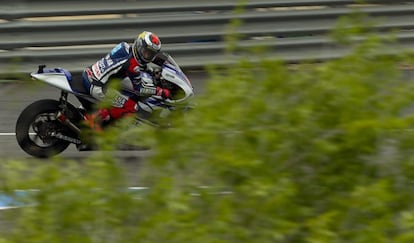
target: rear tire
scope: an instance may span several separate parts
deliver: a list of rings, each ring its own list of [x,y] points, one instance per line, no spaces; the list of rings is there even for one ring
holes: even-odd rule
[[[65,150],[69,146],[69,142],[51,136],[51,133],[58,131],[68,134],[72,132],[55,118],[55,114],[60,110],[58,101],[54,100],[39,100],[29,105],[23,110],[18,118],[16,125],[16,138],[19,145],[26,153],[35,157],[42,158],[50,157],[58,154]],[[69,104],[70,108],[76,109]]]

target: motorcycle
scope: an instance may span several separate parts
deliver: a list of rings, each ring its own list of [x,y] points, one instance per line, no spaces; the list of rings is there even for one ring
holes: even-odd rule
[[[30,74],[33,79],[41,81],[60,89],[61,92],[59,100],[49,99],[44,99],[36,101],[29,105],[22,111],[17,120],[16,127],[16,138],[19,145],[27,154],[40,158],[47,158],[58,154],[64,151],[71,144],[77,145],[78,150],[88,143],[83,141],[81,134],[85,127],[81,124],[86,119],[86,114],[93,111],[94,107],[99,101],[88,94],[90,93],[83,88],[82,80],[74,80],[70,71],[62,68],[46,68],[46,65],[39,65],[38,70]],[[171,90],[171,98],[164,99],[160,97],[154,96],[154,98],[162,102],[163,108],[163,113],[168,113],[180,110],[180,111],[191,109],[189,102],[190,98],[194,95],[193,88],[190,81],[172,57],[168,53],[163,53],[164,62],[160,66],[156,66],[158,82]],[[134,91],[130,81],[126,80],[122,80],[122,90],[134,96]],[[147,117],[143,117],[137,114],[135,124],[146,123],[157,126]],[[81,104],[78,108],[67,99],[69,94],[74,95]]]

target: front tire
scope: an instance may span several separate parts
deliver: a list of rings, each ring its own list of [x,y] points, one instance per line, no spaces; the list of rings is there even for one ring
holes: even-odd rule
[[[60,110],[58,101],[54,100],[40,100],[31,104],[24,109],[18,118],[16,125],[16,138],[19,145],[26,153],[35,157],[42,158],[50,157],[58,154],[65,150],[69,146],[69,142],[51,136],[52,132],[72,133],[69,129],[59,122],[56,118],[56,113]]]

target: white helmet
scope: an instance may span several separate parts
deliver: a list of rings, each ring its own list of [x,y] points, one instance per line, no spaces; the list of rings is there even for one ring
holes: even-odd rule
[[[142,63],[142,62],[146,63],[151,62],[160,51],[161,47],[161,42],[157,35],[154,34],[150,32],[145,31],[141,33],[140,33],[133,44],[132,49],[134,57],[138,62]]]

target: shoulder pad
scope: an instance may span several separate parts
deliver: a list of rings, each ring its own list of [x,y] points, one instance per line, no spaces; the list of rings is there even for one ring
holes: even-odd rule
[[[125,42],[121,42],[112,49],[110,53],[111,57],[116,58],[120,58],[125,57],[129,55],[129,45]]]

